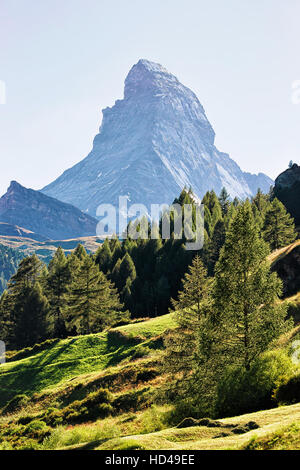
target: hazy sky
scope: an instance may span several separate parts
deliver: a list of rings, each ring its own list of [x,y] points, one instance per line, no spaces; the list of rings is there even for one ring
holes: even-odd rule
[[[216,144],[219,149],[230,154],[245,171],[257,172],[262,171],[274,178],[287,167],[289,160],[300,162],[300,105],[292,103],[292,83],[300,79],[300,0],[15,0],[0,0],[0,80],[6,84],[6,104],[0,104],[0,194],[5,192],[10,180],[15,179],[25,186],[40,189],[88,154],[102,119],[101,110],[123,97],[124,80],[131,66],[141,58],[159,62],[195,92],[203,105],[216,133]]]

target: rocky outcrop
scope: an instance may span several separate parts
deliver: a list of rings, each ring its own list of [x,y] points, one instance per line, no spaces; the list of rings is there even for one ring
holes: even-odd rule
[[[274,195],[283,203],[289,212],[295,220],[296,225],[300,225],[300,166],[294,164],[293,166],[285,171],[279,175],[275,181],[274,191]]]
[[[277,272],[278,275],[283,282],[283,293],[284,297],[288,297],[292,296],[296,294],[300,291],[300,245],[298,241],[295,244],[278,258],[272,266],[272,270]]]
[[[8,189],[6,194],[0,198],[0,221],[15,226],[22,227],[26,230],[38,234],[46,239],[58,240],[70,238],[83,237],[91,235],[96,235],[96,229],[97,221],[93,218],[71,205],[62,202],[47,196],[41,192],[25,188],[15,181],[13,181]]]
[[[119,196],[126,196],[131,203],[143,203],[149,208],[151,203],[171,203],[184,187],[191,187],[198,198],[202,198],[206,191],[213,189],[218,193],[224,186],[232,197],[246,198],[254,194],[259,187],[266,193],[273,181],[265,175],[254,175],[243,173],[239,166],[226,154],[219,151],[214,144],[215,134],[197,97],[192,91],[180,83],[177,78],[160,65],[146,60],[140,60],[130,71],[125,82],[124,99],[116,101],[114,107],[103,109],[103,120],[99,134],[95,137],[91,153],[82,161],[66,171],[56,180],[41,190],[46,194],[74,205],[94,216],[99,205],[105,203],[117,205]]]

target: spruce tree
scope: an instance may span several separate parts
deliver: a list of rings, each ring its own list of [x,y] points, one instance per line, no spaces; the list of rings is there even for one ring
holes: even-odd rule
[[[225,240],[225,225],[223,220],[219,220],[215,226],[211,240],[209,245],[208,262],[208,267],[209,275],[213,275],[215,266],[219,258],[220,252],[224,244]]]
[[[122,288],[122,283],[120,277],[120,271],[121,259],[119,258],[114,266],[114,267],[110,276],[110,278],[119,291],[120,292]]]
[[[295,227],[294,220],[286,210],[283,204],[276,198],[272,202],[271,206],[266,212],[264,224],[263,229],[263,234],[264,238],[269,244],[272,250],[275,250],[283,247],[295,241],[296,237]]]
[[[92,333],[101,331],[107,326],[111,326],[117,323],[125,315],[122,311],[122,307],[116,290],[111,283],[95,264],[91,257],[86,257],[80,266],[76,275],[68,289],[66,297],[67,301],[67,305],[65,309],[66,318],[68,323],[68,328],[76,327],[77,333],[82,334]]]
[[[7,313],[11,327],[10,331],[11,343],[12,347],[19,348],[30,346],[46,337],[46,331],[48,327],[48,316],[49,306],[40,284],[41,276],[44,271],[44,266],[37,256],[33,255],[22,260],[17,271],[10,280],[7,287],[8,294],[5,302]]]
[[[5,342],[6,347],[10,347],[12,340],[13,323],[13,319],[11,315],[11,309],[9,303],[9,298],[8,293],[5,289],[0,298],[0,340]]]
[[[75,256],[81,261],[82,261],[87,257],[87,253],[85,249],[82,244],[78,244],[76,248],[73,252],[74,256]]]
[[[14,328],[14,342],[17,348],[20,349],[30,346],[43,341],[47,338],[48,330],[48,324],[49,304],[47,299],[43,292],[39,282],[37,282],[31,287],[25,287],[20,294],[15,304],[14,308],[17,309],[16,322]]]
[[[136,271],[135,266],[131,257],[129,253],[126,253],[121,262],[119,271],[120,287],[122,289],[123,289],[129,279],[130,284],[135,280],[136,276]]]
[[[178,408],[184,407],[186,413],[190,416],[196,410],[207,416],[211,408],[211,400],[210,377],[215,368],[211,363],[211,348],[213,332],[213,326],[211,322],[211,281],[207,276],[206,270],[199,256],[195,256],[188,272],[185,276],[183,282],[183,289],[179,294],[178,300],[172,302],[175,309],[175,319],[177,323],[177,328],[169,333],[165,340],[165,352],[162,363],[163,372],[168,374],[169,378],[163,390],[167,397],[172,400]]]
[[[261,352],[265,350],[273,339],[290,327],[290,322],[285,321],[287,307],[277,301],[283,286],[276,273],[271,273],[267,257],[269,252],[267,244],[261,239],[258,228],[255,222],[250,202],[248,201],[239,207],[227,233],[226,240],[216,267],[214,295],[214,322],[218,324],[220,335],[220,356],[225,363],[242,363],[248,371],[253,361]]]
[[[47,296],[50,304],[50,313],[53,324],[53,331],[52,333],[54,337],[63,338],[67,336],[65,321],[63,313],[65,305],[65,295],[69,284],[71,280],[70,265],[67,261],[67,259],[61,247],[59,247],[49,264],[46,285]]]
[[[211,283],[207,276],[206,270],[199,256],[195,255],[191,265],[183,280],[183,289],[179,293],[178,300],[172,300],[173,309],[175,310],[175,319],[178,327],[175,331],[170,333],[166,340],[166,350],[163,363],[166,371],[178,377],[184,387],[184,378],[196,369],[197,353],[197,349],[199,345],[197,342],[197,333],[204,323],[209,307],[209,298]]]
[[[101,271],[105,274],[111,269],[112,258],[112,254],[108,238],[106,238],[103,244],[97,251],[95,257],[95,261],[96,263],[99,267]]]
[[[220,194],[219,199],[220,204],[221,206],[222,214],[224,217],[227,213],[230,205],[230,196],[225,187],[223,187]]]

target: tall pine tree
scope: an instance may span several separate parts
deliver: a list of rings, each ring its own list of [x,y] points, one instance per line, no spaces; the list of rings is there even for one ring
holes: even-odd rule
[[[105,327],[114,325],[125,316],[116,290],[111,283],[95,264],[92,258],[87,256],[83,261],[78,270],[76,275],[68,289],[66,297],[67,301],[67,305],[65,309],[65,313],[69,329],[76,327],[77,333],[82,334],[92,333],[102,331]]]
[[[271,207],[266,211],[263,229],[263,234],[264,238],[269,244],[272,250],[275,250],[285,246],[295,241],[296,237],[295,227],[294,220],[286,210],[283,204],[276,198],[272,202]]]
[[[229,363],[241,362],[248,371],[253,361],[270,343],[276,337],[290,327],[290,323],[285,321],[286,313],[286,307],[278,302],[278,297],[281,293],[282,285],[276,273],[271,273],[267,257],[269,252],[267,244],[261,239],[258,228],[255,222],[250,202],[248,201],[239,207],[227,233],[226,240],[216,267],[214,295],[214,320],[218,324],[220,333],[220,349],[222,358]]]

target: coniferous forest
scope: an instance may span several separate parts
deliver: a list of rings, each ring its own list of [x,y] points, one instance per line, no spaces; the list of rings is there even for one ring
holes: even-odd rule
[[[204,195],[204,246],[198,251],[186,250],[186,238],[177,239],[174,235],[174,212],[170,212],[171,238],[166,240],[162,237],[162,219],[156,227],[157,239],[107,237],[94,253],[88,253],[80,243],[69,255],[59,246],[49,263],[45,264],[36,254],[21,259],[18,265],[12,251],[3,250],[3,255],[12,275],[6,284],[0,300],[0,332],[7,349],[7,363],[1,367],[10,374],[0,375],[1,395],[0,436],[3,449],[55,449],[94,440],[97,448],[105,449],[101,443],[109,440],[108,448],[127,449],[132,448],[121,440],[114,441],[115,436],[164,432],[167,437],[169,427],[215,429],[212,439],[233,436],[233,445],[241,446],[234,436],[246,435],[263,425],[255,412],[272,409],[283,403],[291,406],[298,402],[299,368],[292,350],[298,331],[299,304],[297,295],[286,300],[285,287],[293,275],[275,267],[298,249],[298,236],[293,218],[271,190],[268,195],[260,191],[250,200],[232,200],[224,187],[218,196],[213,190]],[[196,202],[192,190],[184,189],[173,202],[182,206],[191,204],[194,224]],[[144,219],[133,221],[136,231],[151,230],[150,221]],[[225,424],[218,419],[239,415],[242,419],[236,424]],[[142,449],[152,445],[134,441],[133,448]],[[253,420],[244,423],[242,416],[250,412]],[[249,441],[247,448],[261,443]],[[84,422],[86,431],[79,427]]]
[[[184,238],[177,241],[172,234],[170,240],[156,239],[133,239],[129,237],[122,241],[115,237],[106,239],[95,254],[88,254],[81,244],[67,257],[60,246],[47,267],[35,254],[23,259],[9,281],[0,302],[2,337],[10,349],[21,349],[50,338],[65,338],[70,335],[96,333],[131,319],[160,316],[169,312],[180,298],[185,276],[196,257],[205,271],[208,283],[218,285],[225,276],[228,282],[219,286],[219,300],[222,312],[229,303],[226,293],[232,292],[235,285],[234,276],[240,279],[245,273],[234,272],[235,260],[231,259],[231,266],[224,262],[224,252],[232,236],[231,246],[246,243],[246,256],[250,259],[261,250],[262,254],[257,262],[259,266],[271,250],[277,250],[296,241],[295,223],[281,202],[270,194],[263,194],[260,190],[251,201],[242,202],[237,199],[231,201],[224,187],[218,197],[214,191],[207,192],[203,199],[205,211],[204,222],[204,247],[198,252],[186,250]],[[192,191],[184,189],[174,203],[195,205]],[[239,233],[243,211],[247,212],[249,226],[245,226],[249,239],[244,241]],[[274,303],[281,290],[279,279],[276,287],[269,300]],[[13,257],[10,262],[12,271],[16,262]],[[5,253],[8,260],[11,253],[8,249]],[[236,228],[235,238],[232,232]],[[264,303],[261,297],[258,302]]]

